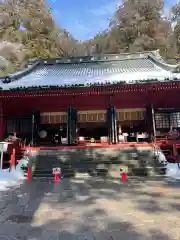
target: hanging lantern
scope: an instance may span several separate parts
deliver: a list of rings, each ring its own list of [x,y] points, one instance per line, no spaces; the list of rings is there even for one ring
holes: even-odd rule
[[[43,139],[47,137],[47,131],[43,130],[39,132],[39,137]]]

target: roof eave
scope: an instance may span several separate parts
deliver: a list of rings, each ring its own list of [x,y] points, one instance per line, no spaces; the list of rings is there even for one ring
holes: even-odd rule
[[[29,67],[25,69],[12,74],[10,74],[7,76],[2,77],[0,78],[2,81],[6,79],[6,78],[10,79],[11,82],[19,79],[22,77],[23,77],[30,73],[34,70],[35,70],[38,65],[39,65],[41,61],[37,61],[37,62],[31,65],[32,66],[27,66]]]
[[[174,65],[168,64],[163,61],[161,61],[155,57],[151,55],[148,55],[148,58],[152,61],[158,66],[167,71],[170,71],[172,73],[179,73],[180,71],[180,65],[178,64]]]
[[[154,79],[140,80],[134,81],[127,83],[126,81],[116,82],[97,83],[93,84],[83,84],[65,85],[53,85],[39,86],[23,87],[11,88],[7,89],[3,89],[3,91],[10,91],[14,92],[29,91],[46,90],[71,89],[88,88],[88,87],[91,88],[111,86],[118,86],[136,84],[143,84],[162,83],[166,83],[174,81],[180,81],[178,78],[175,77],[171,79],[168,78],[163,81],[153,78]]]

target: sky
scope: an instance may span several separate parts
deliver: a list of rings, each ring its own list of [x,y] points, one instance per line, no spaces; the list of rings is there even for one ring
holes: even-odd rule
[[[109,21],[112,17],[115,11],[117,6],[121,4],[121,0],[48,0],[48,4],[51,6],[55,21],[61,27],[66,29],[78,40],[83,40],[81,41],[87,40],[93,37],[97,33],[102,31],[108,27]],[[179,0],[165,0],[166,2],[165,7],[167,12],[172,4],[177,2]]]

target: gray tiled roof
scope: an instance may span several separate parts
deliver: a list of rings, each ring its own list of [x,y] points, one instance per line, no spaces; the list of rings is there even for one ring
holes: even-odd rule
[[[3,89],[8,89],[20,87],[44,86],[49,85],[60,86],[64,85],[85,84],[93,84],[99,82],[99,83],[114,82],[126,81],[127,83],[133,80],[144,80],[156,78],[162,80],[166,78],[172,78],[173,76],[172,72],[166,70],[156,65],[154,61],[150,58],[146,57],[140,57],[138,58],[121,60],[103,61],[86,62],[72,63],[55,63],[50,65],[44,61],[44,62],[36,66],[32,71],[27,74],[25,74],[18,79],[7,84],[2,84]]]

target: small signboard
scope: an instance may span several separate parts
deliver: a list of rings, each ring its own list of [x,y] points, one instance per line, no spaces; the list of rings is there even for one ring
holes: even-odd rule
[[[124,173],[123,172],[127,173],[128,171],[128,166],[120,166],[120,173]]]
[[[6,152],[8,148],[8,144],[10,143],[4,142],[0,142],[0,152]]]
[[[4,142],[0,142],[0,168],[2,171],[3,165],[3,158],[4,152],[7,152],[8,148],[8,144],[10,143]]]
[[[61,172],[61,168],[53,168],[53,173],[54,175],[59,174],[60,176]]]

